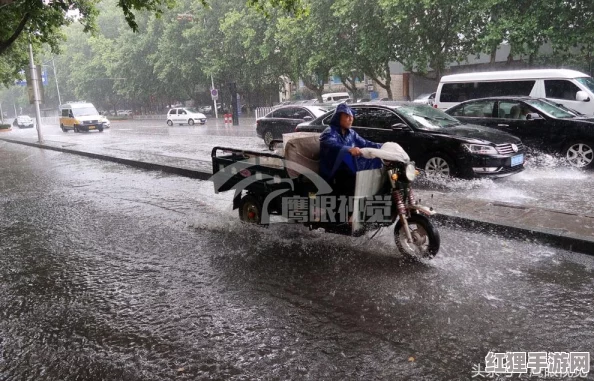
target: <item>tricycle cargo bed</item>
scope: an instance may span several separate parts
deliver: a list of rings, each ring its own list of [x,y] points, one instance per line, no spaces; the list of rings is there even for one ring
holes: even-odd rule
[[[212,159],[213,177],[213,181],[216,193],[238,188],[259,193],[264,192],[266,193],[273,189],[290,188],[289,184],[283,182],[282,179],[289,179],[290,177],[285,166],[285,159],[281,156],[269,153],[252,151],[223,147],[214,147],[211,155]]]

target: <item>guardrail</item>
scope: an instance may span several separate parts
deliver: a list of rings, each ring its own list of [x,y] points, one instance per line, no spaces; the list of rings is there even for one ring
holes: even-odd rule
[[[134,115],[133,114],[132,119],[145,120],[167,120],[167,114],[156,114],[154,115]]]
[[[57,116],[53,117],[41,117],[41,121],[42,125],[59,125],[59,117]]]

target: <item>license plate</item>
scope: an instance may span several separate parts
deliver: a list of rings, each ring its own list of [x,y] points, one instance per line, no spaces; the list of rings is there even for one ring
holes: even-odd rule
[[[90,126],[87,128],[91,129],[95,129],[95,126]],[[513,164],[512,163],[512,165],[513,165]]]
[[[522,154],[514,156],[511,159],[511,165],[512,167],[515,166],[522,164],[524,161],[524,155]]]

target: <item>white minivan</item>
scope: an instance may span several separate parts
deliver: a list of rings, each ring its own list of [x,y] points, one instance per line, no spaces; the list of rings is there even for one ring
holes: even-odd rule
[[[536,70],[524,70],[479,72],[450,75],[442,77],[438,87],[435,99],[435,107],[442,109],[447,109],[454,106],[463,101],[480,98],[500,96],[528,96],[548,99],[589,116],[594,115],[594,79],[586,74],[577,71],[564,69],[540,69]]]
[[[324,94],[322,95],[322,99],[323,103],[340,101],[349,99],[350,95],[346,92],[339,92],[335,93],[330,93]]]

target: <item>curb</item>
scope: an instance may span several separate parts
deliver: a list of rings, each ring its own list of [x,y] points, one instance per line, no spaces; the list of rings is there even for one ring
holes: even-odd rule
[[[432,217],[437,221],[442,223],[446,226],[455,228],[460,227],[470,230],[484,233],[489,232],[499,235],[521,239],[536,240],[540,242],[554,247],[573,252],[577,252],[589,255],[594,255],[594,239],[590,239],[583,237],[578,237],[567,234],[554,233],[543,229],[539,229],[522,227],[520,225],[496,223],[483,220],[474,217],[453,215],[445,213],[438,213]]]
[[[468,230],[483,232],[487,231],[496,234],[512,237],[518,239],[531,239],[555,247],[566,250],[590,255],[594,255],[594,239],[573,236],[568,234],[561,234],[541,229],[528,228],[517,225],[490,222],[473,217],[438,212],[433,218],[448,227],[462,227]],[[127,159],[51,146],[35,143],[26,142],[10,139],[0,138],[0,140],[32,147],[47,149],[121,164],[141,169],[159,171],[200,180],[210,180],[212,173],[159,164],[143,162],[131,159]]]
[[[37,143],[26,142],[3,138],[0,138],[0,140],[32,147],[45,149],[87,157],[100,160],[113,162],[138,168],[148,170],[161,171],[185,177],[202,180],[209,180],[213,174],[210,173],[165,165],[145,162],[129,159],[120,158],[99,154],[80,151],[59,147],[49,146]]]

